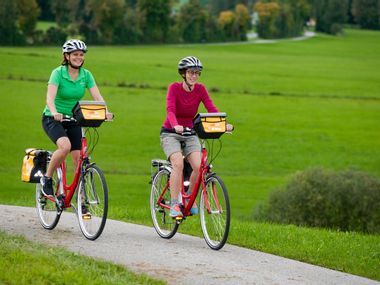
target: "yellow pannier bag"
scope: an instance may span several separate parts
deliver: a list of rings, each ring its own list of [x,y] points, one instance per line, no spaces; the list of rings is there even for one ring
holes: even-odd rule
[[[194,128],[199,138],[204,139],[214,139],[219,138],[222,134],[226,132],[226,113],[200,113],[193,119]]]
[[[105,121],[106,117],[106,106],[105,102],[93,101],[79,101],[74,107],[72,111],[74,117],[77,121],[80,126],[85,127],[98,127]]]
[[[29,148],[25,150],[26,155],[24,157],[22,166],[22,170],[21,179],[23,182],[34,183],[39,183],[41,178],[46,172],[48,151],[40,149],[33,148]]]

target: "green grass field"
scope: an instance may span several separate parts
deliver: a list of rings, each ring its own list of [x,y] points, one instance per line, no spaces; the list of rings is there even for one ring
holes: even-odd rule
[[[0,253],[2,257],[0,261],[0,283],[9,285],[56,284],[90,284],[103,285],[107,284],[144,285],[162,285],[167,283],[162,281],[158,281],[151,278],[146,275],[136,274],[127,271],[124,267],[102,261],[96,261],[88,257],[84,257],[77,253],[72,253],[68,252],[62,248],[44,246],[28,241],[21,237],[11,237],[0,231]]]
[[[348,30],[343,37],[320,36],[306,41],[284,41],[272,44],[172,45],[167,46],[101,47],[89,47],[85,66],[92,71],[111,111],[115,113],[115,122],[99,127],[100,141],[92,158],[105,171],[110,193],[110,218],[150,225],[149,198],[150,159],[164,157],[159,144],[159,130],[165,115],[166,85],[180,79],[175,70],[178,61],[182,56],[193,55],[200,57],[205,67],[201,77],[219,109],[228,113],[228,119],[237,127],[234,135],[222,137],[223,147],[221,154],[214,164],[214,169],[224,180],[229,190],[232,207],[232,227],[228,242],[375,279],[380,281],[380,236],[257,223],[252,220],[252,213],[257,202],[266,200],[270,191],[283,184],[297,171],[317,166],[338,170],[353,168],[380,175],[380,69],[380,32]],[[33,186],[20,182],[20,171],[24,148],[31,147],[54,149],[41,127],[40,118],[45,103],[46,83],[52,69],[59,65],[61,59],[60,48],[0,48],[0,92],[2,101],[0,107],[4,119],[0,127],[2,137],[0,144],[3,153],[0,157],[1,203],[33,206]],[[198,217],[187,220],[180,228],[182,232],[201,235]]]

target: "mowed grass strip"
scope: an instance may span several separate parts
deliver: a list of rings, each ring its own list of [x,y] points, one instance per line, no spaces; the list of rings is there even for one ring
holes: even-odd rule
[[[197,55],[202,61],[205,67],[201,79],[209,89],[222,91],[233,95],[237,93],[312,96],[379,98],[380,76],[378,51],[380,47],[379,32],[373,31],[347,30],[344,36],[336,37],[321,35],[306,41],[288,41],[269,44],[231,44],[138,46],[103,47],[89,46],[85,64],[95,75],[99,85],[131,84],[138,86],[166,89],[167,84],[176,78],[177,63],[180,58],[190,55]],[[29,78],[47,81],[51,71],[62,61],[61,46],[44,48],[39,47],[19,48],[8,48],[0,47],[0,60],[4,68],[0,69],[0,78]]]
[[[135,274],[126,270],[124,267],[107,262],[97,261],[91,258],[67,251],[60,247],[43,246],[33,242],[28,241],[21,237],[12,236],[0,231],[0,254],[2,257],[0,260],[0,283],[12,285],[51,284],[95,284],[99,285],[112,284],[141,285],[156,284],[166,284],[166,282],[156,280],[143,274]]]

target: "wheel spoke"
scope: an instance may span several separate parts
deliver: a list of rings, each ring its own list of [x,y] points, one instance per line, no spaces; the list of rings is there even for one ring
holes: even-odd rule
[[[152,183],[150,201],[151,214],[154,227],[157,232],[161,237],[165,238],[169,238],[173,237],[176,232],[178,228],[178,224],[169,215],[169,207],[166,207],[170,202],[169,177],[169,173],[166,169],[162,169],[157,172],[152,179]]]
[[[79,191],[77,199],[78,201],[78,217],[81,230],[85,237],[91,240],[94,240],[99,237],[103,230],[106,222],[108,207],[108,192],[107,187],[103,173],[96,165],[88,167],[78,186]]]
[[[41,183],[36,183],[36,208],[38,217],[41,224],[44,228],[50,230],[55,228],[59,221],[60,217],[60,211],[58,211],[56,203],[49,199],[44,196],[41,191],[42,187]],[[59,167],[54,173],[52,178],[53,182],[53,188],[57,193],[57,190],[60,186],[60,181],[58,173],[61,171]]]
[[[217,250],[223,247],[227,239],[229,230],[230,218],[230,214],[229,201],[227,191],[221,179],[215,175],[208,178],[206,182],[206,187],[201,195],[200,208],[200,214],[202,230],[207,244],[213,249]]]

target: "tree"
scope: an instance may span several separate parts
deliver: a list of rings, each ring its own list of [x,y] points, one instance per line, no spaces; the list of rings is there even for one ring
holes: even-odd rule
[[[235,10],[237,26],[239,33],[239,39],[242,40],[246,40],[247,38],[247,33],[250,27],[251,27],[250,22],[251,19],[249,13],[248,8],[243,4],[237,4],[235,8]]]
[[[183,5],[180,10],[177,19],[177,24],[183,41],[192,43],[206,41],[205,26],[208,18],[208,14],[206,10],[200,4],[199,0],[190,0],[188,3]]]
[[[224,32],[225,40],[233,41],[238,40],[247,40],[247,35],[246,37],[247,32],[250,27],[250,16],[247,7],[243,4],[237,4],[234,11],[228,10],[220,12],[218,19],[218,23]]]
[[[255,1],[253,0],[211,0],[207,1],[211,11],[213,15],[219,15],[221,11],[232,10],[236,7],[237,4],[243,4],[247,7],[250,3],[252,6],[252,1]]]
[[[254,6],[254,11],[258,13],[259,21],[257,27],[257,31],[259,36],[263,38],[275,38],[279,36],[279,32],[277,28],[276,23],[278,16],[280,12],[280,6],[277,2],[273,1],[267,2],[258,1]]]
[[[279,18],[277,22],[277,26],[280,32],[280,37],[294,37],[302,35],[304,30],[306,20],[310,17],[311,12],[311,8],[306,0],[280,0],[280,13]]]
[[[86,4],[86,11],[91,17],[89,22],[92,29],[100,33],[99,37],[101,40],[101,42],[109,44],[113,42],[114,36],[114,31],[123,24],[124,16],[126,9],[124,0],[88,0]]]
[[[380,29],[380,0],[353,0],[352,7],[352,13],[356,22],[360,25],[361,28],[366,29]]]
[[[125,44],[134,44],[139,43],[142,36],[141,30],[139,28],[138,19],[137,14],[135,8],[131,7],[127,7],[124,16],[122,24],[115,29],[114,34],[115,32],[114,43]]]
[[[60,27],[65,28],[71,23],[74,23],[78,16],[78,11],[83,11],[83,9],[80,9],[80,0],[68,0],[64,1],[58,0],[51,0],[51,7],[52,11],[55,16],[55,20]]]
[[[20,34],[16,24],[17,19],[18,15],[17,6],[15,2],[6,0],[0,0],[0,45],[12,45],[19,44],[23,43],[24,39],[22,35]]]
[[[17,0],[18,18],[18,26],[25,36],[31,38],[33,34],[36,27],[37,21],[38,18],[40,14],[40,10],[36,1],[34,0]]]
[[[233,11],[227,10],[228,11],[224,11],[220,12],[218,19],[218,22],[224,32],[226,40],[229,41],[236,40],[234,39],[238,38],[239,33],[238,28],[236,24],[236,15]]]
[[[315,0],[314,5],[315,5],[316,21],[316,31],[332,34],[337,34],[342,32],[343,28],[343,24],[346,23],[347,19],[348,0]]]
[[[311,8],[307,0],[275,0],[267,1],[263,0],[256,3],[254,7],[259,16],[258,33],[260,37],[269,38],[283,38],[299,36],[303,34],[305,23],[310,16],[311,12]]]
[[[51,9],[51,0],[38,0],[38,5],[41,11],[39,19],[43,21],[54,21],[54,16]]]
[[[168,0],[137,0],[137,9],[139,21],[139,25],[143,35],[142,41],[148,43],[161,43],[166,42],[168,34],[169,26],[170,22],[171,8],[172,1]]]

